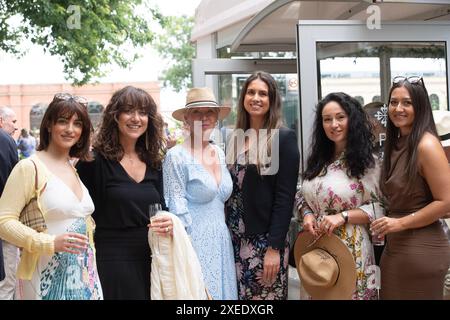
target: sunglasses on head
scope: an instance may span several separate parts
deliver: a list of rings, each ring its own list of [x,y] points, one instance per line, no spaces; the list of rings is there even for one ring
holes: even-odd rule
[[[417,76],[412,76],[408,77],[402,76],[396,76],[395,78],[394,76],[392,83],[395,84],[399,84],[399,83],[407,81],[408,82],[411,84],[420,84],[423,86],[424,86],[424,82],[423,77]]]
[[[88,101],[86,98],[79,96],[72,95],[68,93],[57,93],[56,95],[55,93],[54,100],[59,100],[68,101],[72,100],[86,107],[87,107],[88,103]]]

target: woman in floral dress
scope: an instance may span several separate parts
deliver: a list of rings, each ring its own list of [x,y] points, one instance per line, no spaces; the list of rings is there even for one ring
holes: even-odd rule
[[[240,300],[282,300],[287,298],[289,244],[287,236],[293,209],[299,166],[299,153],[295,132],[282,126],[281,101],[275,80],[270,74],[263,72],[256,72],[247,79],[242,88],[238,109],[236,130],[228,145],[227,160],[233,181],[233,192],[227,204],[227,223],[232,235]],[[245,132],[245,138],[239,140],[239,135]],[[242,145],[236,145],[236,141],[246,142]],[[253,157],[257,152],[259,157]]]
[[[310,155],[307,162],[307,168],[303,176],[302,190],[297,193],[296,200],[304,230],[311,233],[315,236],[334,233],[347,245],[355,260],[357,276],[356,289],[351,299],[358,300],[377,299],[377,267],[375,263],[373,248],[368,228],[368,224],[375,219],[375,214],[383,211],[379,201],[379,182],[380,168],[372,153],[373,149],[372,143],[374,138],[371,130],[371,126],[367,116],[357,100],[344,93],[330,93],[317,106],[315,122]],[[306,299],[310,298],[305,290],[301,287],[301,298]]]

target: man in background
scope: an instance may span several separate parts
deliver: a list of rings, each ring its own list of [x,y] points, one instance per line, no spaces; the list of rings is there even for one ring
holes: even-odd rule
[[[14,166],[18,161],[18,156],[16,144],[12,136],[17,129],[16,124],[16,116],[13,110],[7,107],[0,107],[0,196],[1,196],[8,177]],[[15,275],[17,266],[18,254],[18,248],[0,239],[0,300],[12,300],[14,296],[15,284]]]
[[[0,128],[3,130],[12,137],[14,134],[16,130],[18,130],[17,124],[17,120],[15,112],[10,108],[5,106],[0,106]]]

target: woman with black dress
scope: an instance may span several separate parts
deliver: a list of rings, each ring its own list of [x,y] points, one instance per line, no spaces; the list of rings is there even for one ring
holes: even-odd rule
[[[93,144],[94,162],[79,162],[76,167],[83,182],[89,190],[95,205],[93,216],[97,226],[95,236],[98,270],[105,299],[150,299],[150,276],[151,254],[147,239],[149,219],[149,205],[159,203],[165,209],[165,202],[163,197],[161,165],[164,147],[163,128],[163,121],[157,110],[156,104],[149,94],[141,89],[128,86],[114,93],[104,112],[101,126]],[[152,221],[152,229],[161,235],[170,235],[173,221],[166,217],[159,217]]]

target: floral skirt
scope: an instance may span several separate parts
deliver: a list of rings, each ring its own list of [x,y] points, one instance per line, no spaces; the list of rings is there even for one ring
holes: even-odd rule
[[[289,244],[286,238],[285,247],[280,253],[280,270],[274,283],[270,286],[266,286],[262,281],[264,257],[268,246],[268,234],[245,235],[245,228],[243,220],[243,213],[244,211],[242,194],[235,185],[233,193],[227,203],[227,224],[230,230],[231,234],[234,252],[236,267],[239,300],[283,300],[287,299],[288,289],[288,266]]]

